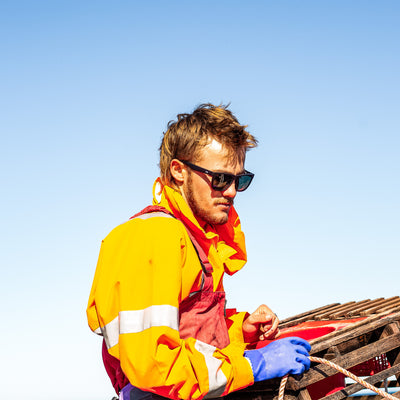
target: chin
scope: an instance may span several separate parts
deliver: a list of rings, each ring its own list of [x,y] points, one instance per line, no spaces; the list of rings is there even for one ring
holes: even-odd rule
[[[222,213],[224,214],[214,215],[209,217],[207,222],[213,225],[220,225],[225,224],[228,220],[228,214]]]

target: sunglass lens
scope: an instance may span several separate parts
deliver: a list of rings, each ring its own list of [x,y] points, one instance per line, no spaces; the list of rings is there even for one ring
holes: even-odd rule
[[[212,186],[214,190],[222,191],[226,189],[226,188],[230,186],[233,180],[233,177],[229,175],[221,173],[222,174],[215,175],[213,176],[212,181]]]
[[[242,191],[246,190],[249,186],[252,180],[253,176],[249,175],[241,175],[238,180],[237,185],[237,191],[241,192]]]

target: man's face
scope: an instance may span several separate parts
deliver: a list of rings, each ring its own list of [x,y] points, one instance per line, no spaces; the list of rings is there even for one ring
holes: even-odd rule
[[[211,188],[211,176],[205,174],[186,167],[188,172],[187,176],[181,188],[182,194],[195,216],[202,222],[215,225],[227,223],[228,215],[234,199],[236,195],[236,191],[234,182],[225,191],[217,191]],[[244,171],[244,157],[233,157],[223,145],[213,139],[211,142],[200,151],[200,157],[193,163],[199,166],[214,172],[223,172],[237,175]]]

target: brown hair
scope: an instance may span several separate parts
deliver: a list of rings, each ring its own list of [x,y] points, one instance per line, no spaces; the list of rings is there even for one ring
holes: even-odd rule
[[[230,154],[235,157],[244,157],[246,150],[257,146],[257,140],[250,133],[246,131],[246,125],[240,125],[237,119],[228,108],[229,105],[221,105],[217,106],[209,104],[202,104],[195,109],[192,114],[177,114],[177,121],[169,121],[167,130],[164,134],[160,148],[160,165],[161,178],[163,182],[169,184],[173,183],[173,179],[170,171],[170,164],[173,159],[189,161],[195,161],[199,150],[207,145],[213,138],[228,148]]]

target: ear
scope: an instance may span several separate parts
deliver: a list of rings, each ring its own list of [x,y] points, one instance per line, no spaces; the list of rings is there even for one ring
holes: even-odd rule
[[[176,159],[173,159],[170,164],[170,171],[173,178],[175,182],[178,186],[181,186],[184,182],[185,178],[186,170],[183,163]]]

